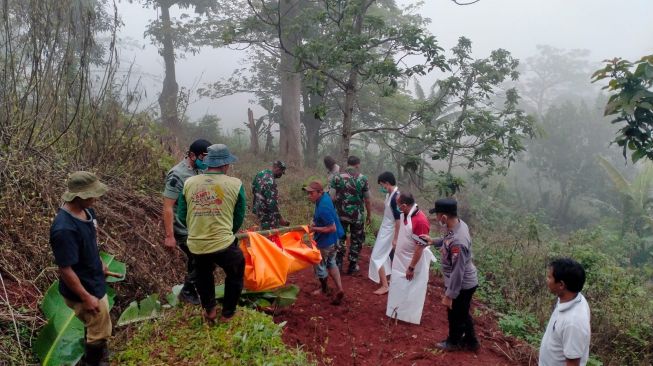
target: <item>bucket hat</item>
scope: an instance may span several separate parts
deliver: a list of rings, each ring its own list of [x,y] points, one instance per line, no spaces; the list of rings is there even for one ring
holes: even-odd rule
[[[208,147],[206,156],[203,160],[205,164],[209,167],[214,168],[219,167],[236,162],[238,158],[230,153],[226,145],[222,144],[214,144]]]
[[[104,183],[100,182],[96,175],[90,172],[82,171],[77,171],[70,174],[67,180],[67,190],[62,195],[63,202],[70,202],[76,197],[80,197],[81,199],[85,199],[102,196],[108,191],[108,187]]]

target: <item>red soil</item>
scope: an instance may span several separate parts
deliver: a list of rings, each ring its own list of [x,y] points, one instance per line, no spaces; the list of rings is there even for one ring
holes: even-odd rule
[[[342,276],[346,297],[340,306],[331,305],[329,299],[324,295],[314,296],[309,293],[318,287],[311,270],[304,270],[290,276],[288,283],[298,284],[301,289],[296,302],[290,307],[279,312],[275,317],[276,322],[287,321],[283,338],[286,343],[292,346],[298,346],[315,355],[315,360],[321,365],[461,365],[469,366],[484,365],[510,365],[529,364],[528,357],[533,355],[529,347],[501,334],[491,313],[477,302],[473,302],[473,313],[477,334],[481,343],[481,348],[478,353],[468,352],[445,353],[436,349],[435,344],[447,337],[448,325],[445,307],[441,303],[443,283],[441,278],[432,275],[430,279],[421,324],[415,325],[393,320],[385,316],[387,295],[379,296],[372,293],[379,286],[367,278],[370,249],[364,248],[359,261],[360,271],[356,276]]]

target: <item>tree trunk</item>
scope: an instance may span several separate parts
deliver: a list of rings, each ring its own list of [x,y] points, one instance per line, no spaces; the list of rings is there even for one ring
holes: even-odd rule
[[[258,127],[254,119],[253,112],[249,107],[248,109],[248,121],[247,126],[250,131],[250,152],[255,156],[259,155],[259,132]]]
[[[281,113],[280,130],[279,151],[280,157],[292,166],[298,167],[302,167],[303,157],[301,143],[300,110],[301,84],[301,74],[295,70],[295,59],[288,51],[292,52],[299,39],[298,34],[292,32],[290,27],[283,29],[284,27],[292,24],[298,12],[297,8],[302,1],[296,0],[281,0],[279,3],[280,14],[282,14],[280,21],[282,28],[280,41],[282,46],[281,63],[280,61],[281,95],[282,109]]]
[[[162,54],[165,66],[165,76],[161,93],[158,99],[161,111],[161,120],[163,125],[172,136],[177,136],[181,130],[179,120],[177,108],[178,86],[176,81],[175,62],[175,58],[169,9],[170,5],[165,2],[160,2],[162,27]]]
[[[341,160],[346,162],[350,154],[350,147],[352,134],[353,114],[354,105],[356,98],[356,87],[358,76],[358,68],[354,67],[350,72],[350,75],[345,92],[345,98],[343,114],[342,136],[341,147]]]
[[[322,124],[321,120],[315,117],[314,108],[322,103],[323,97],[315,93],[309,93],[304,87],[304,92],[302,96],[304,107],[304,112],[302,122],[305,128],[306,138],[305,160],[304,161],[307,167],[315,168],[317,166],[319,147],[321,140],[319,132]]]

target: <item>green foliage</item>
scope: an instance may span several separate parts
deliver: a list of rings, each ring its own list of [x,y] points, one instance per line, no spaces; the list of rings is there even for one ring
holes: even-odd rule
[[[41,308],[48,322],[41,330],[33,346],[34,353],[38,356],[43,366],[51,365],[74,364],[82,357],[84,350],[83,344],[85,332],[83,323],[77,318],[72,310],[66,304],[58,289],[59,282],[55,281],[48,289],[41,304]],[[123,274],[122,278],[116,280],[121,281],[124,277],[126,265],[114,260],[114,256],[101,252],[101,258],[109,260],[107,264],[117,272]],[[107,295],[109,302],[109,311],[114,303],[115,293],[112,289],[107,287]]]
[[[241,306],[246,306],[255,308],[272,306],[277,307],[284,307],[290,305],[296,301],[299,291],[299,287],[291,284],[274,290],[264,291],[255,291],[243,290],[239,302]],[[216,286],[216,298],[221,300],[224,296],[224,284],[222,285]]]
[[[453,69],[452,76],[438,82],[439,92],[425,102],[418,116],[426,127],[424,139],[432,152],[432,159],[447,161],[449,174],[454,164],[463,165],[467,169],[486,168],[488,175],[497,172],[506,172],[501,162],[514,162],[517,155],[524,150],[523,140],[534,136],[534,119],[518,107],[520,96],[515,88],[508,89],[503,97],[503,107],[499,108],[493,104],[493,99],[499,96],[499,87],[503,82],[518,80],[518,60],[514,59],[508,51],[501,49],[492,51],[489,57],[480,59],[472,59],[471,40],[461,37],[457,45],[452,50],[454,57],[448,60],[449,67]],[[437,113],[443,111],[447,105],[454,111],[444,116]]]
[[[531,344],[537,344],[540,342],[542,334],[539,330],[539,324],[534,316],[530,314],[522,314],[517,312],[513,312],[509,314],[501,316],[498,323],[501,329],[505,334],[525,340]]]
[[[281,338],[283,324],[274,324],[271,317],[259,312],[245,308],[239,309],[237,315],[228,323],[215,326],[207,326],[196,308],[184,307],[168,312],[161,318],[153,322],[143,323],[135,334],[124,345],[116,344],[118,350],[112,361],[122,365],[161,364],[234,365],[313,365],[304,353],[297,349],[287,349]]]
[[[550,315],[555,298],[547,289],[545,282],[546,264],[554,257],[567,256],[576,259],[585,267],[587,275],[586,285],[582,292],[588,300],[592,314],[592,336],[591,351],[594,364],[617,364],[648,365],[653,359],[653,324],[641,320],[653,318],[653,302],[651,298],[651,289],[645,284],[650,275],[638,269],[631,268],[627,253],[630,239],[622,237],[618,233],[599,227],[574,232],[565,239],[540,222],[539,216],[528,216],[493,199],[488,190],[483,190],[471,197],[473,210],[468,221],[474,233],[475,261],[479,269],[479,296],[495,310],[508,314],[499,321],[503,331],[522,338],[536,345]]]
[[[157,294],[152,294],[139,302],[135,301],[131,302],[127,308],[123,312],[120,316],[116,325],[118,326],[122,326],[133,323],[153,319],[159,317],[161,312],[162,307]]]
[[[63,299],[58,290],[58,280],[47,291],[42,304],[42,309],[49,322],[41,330],[33,346],[34,351],[44,366],[50,365],[73,364],[77,362],[83,354],[84,350],[83,346],[84,330],[84,326],[80,320],[76,318],[73,311],[67,307]]]
[[[461,190],[464,186],[464,182],[463,178],[455,176],[449,173],[443,171],[439,171],[437,175],[434,184],[437,190],[440,197],[450,197],[454,195]]]
[[[109,283],[118,282],[123,280],[126,273],[126,264],[122,262],[115,260],[115,256],[104,252],[100,252],[100,258],[103,263],[107,266],[109,271],[121,275],[121,277],[117,277],[109,276],[106,278],[106,282]]]
[[[653,55],[643,57],[636,62],[632,62],[618,58],[606,61],[605,67],[595,72],[592,76],[594,82],[601,80],[608,79],[608,85],[603,88],[611,92],[605,110],[605,115],[617,115],[612,123],[621,125],[626,124],[619,131],[614,142],[622,148],[624,159],[627,159],[627,150],[633,151],[630,157],[633,163],[644,157],[653,160],[653,90]]]

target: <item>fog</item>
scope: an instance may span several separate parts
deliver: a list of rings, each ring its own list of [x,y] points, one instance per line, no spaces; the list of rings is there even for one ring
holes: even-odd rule
[[[603,59],[618,57],[632,59],[653,52],[653,32],[650,21],[653,10],[653,0],[616,1],[612,0],[482,0],[472,5],[460,6],[449,0],[427,0],[422,7],[422,15],[431,19],[429,29],[445,50],[449,50],[462,35],[472,40],[475,57],[483,57],[494,49],[503,48],[522,60],[534,54],[538,45],[549,45],[563,49],[585,49],[590,51],[589,59],[599,65]],[[133,65],[133,77],[140,79],[141,89],[146,95],[146,105],[158,109],[156,98],[160,92],[164,73],[163,62],[156,49],[143,35],[148,23],[158,15],[157,10],[144,8],[138,3],[120,2],[117,7],[124,24],[120,35],[123,46],[120,50],[121,69],[124,73]],[[196,55],[179,55],[176,66],[177,80],[180,87],[195,89],[203,84],[227,77],[241,64],[246,56],[244,51],[225,49],[204,48]],[[226,129],[241,127],[246,118],[246,111],[249,106],[257,113],[263,110],[249,102],[248,95],[237,95],[215,100],[198,97],[196,93],[191,93],[191,102],[186,113],[193,121],[206,114],[214,114],[222,118],[221,126]],[[426,83],[430,83],[438,77],[434,73],[423,78]],[[172,17],[178,17],[182,12],[178,9],[173,9]],[[416,3],[413,1],[398,1],[404,5]]]

